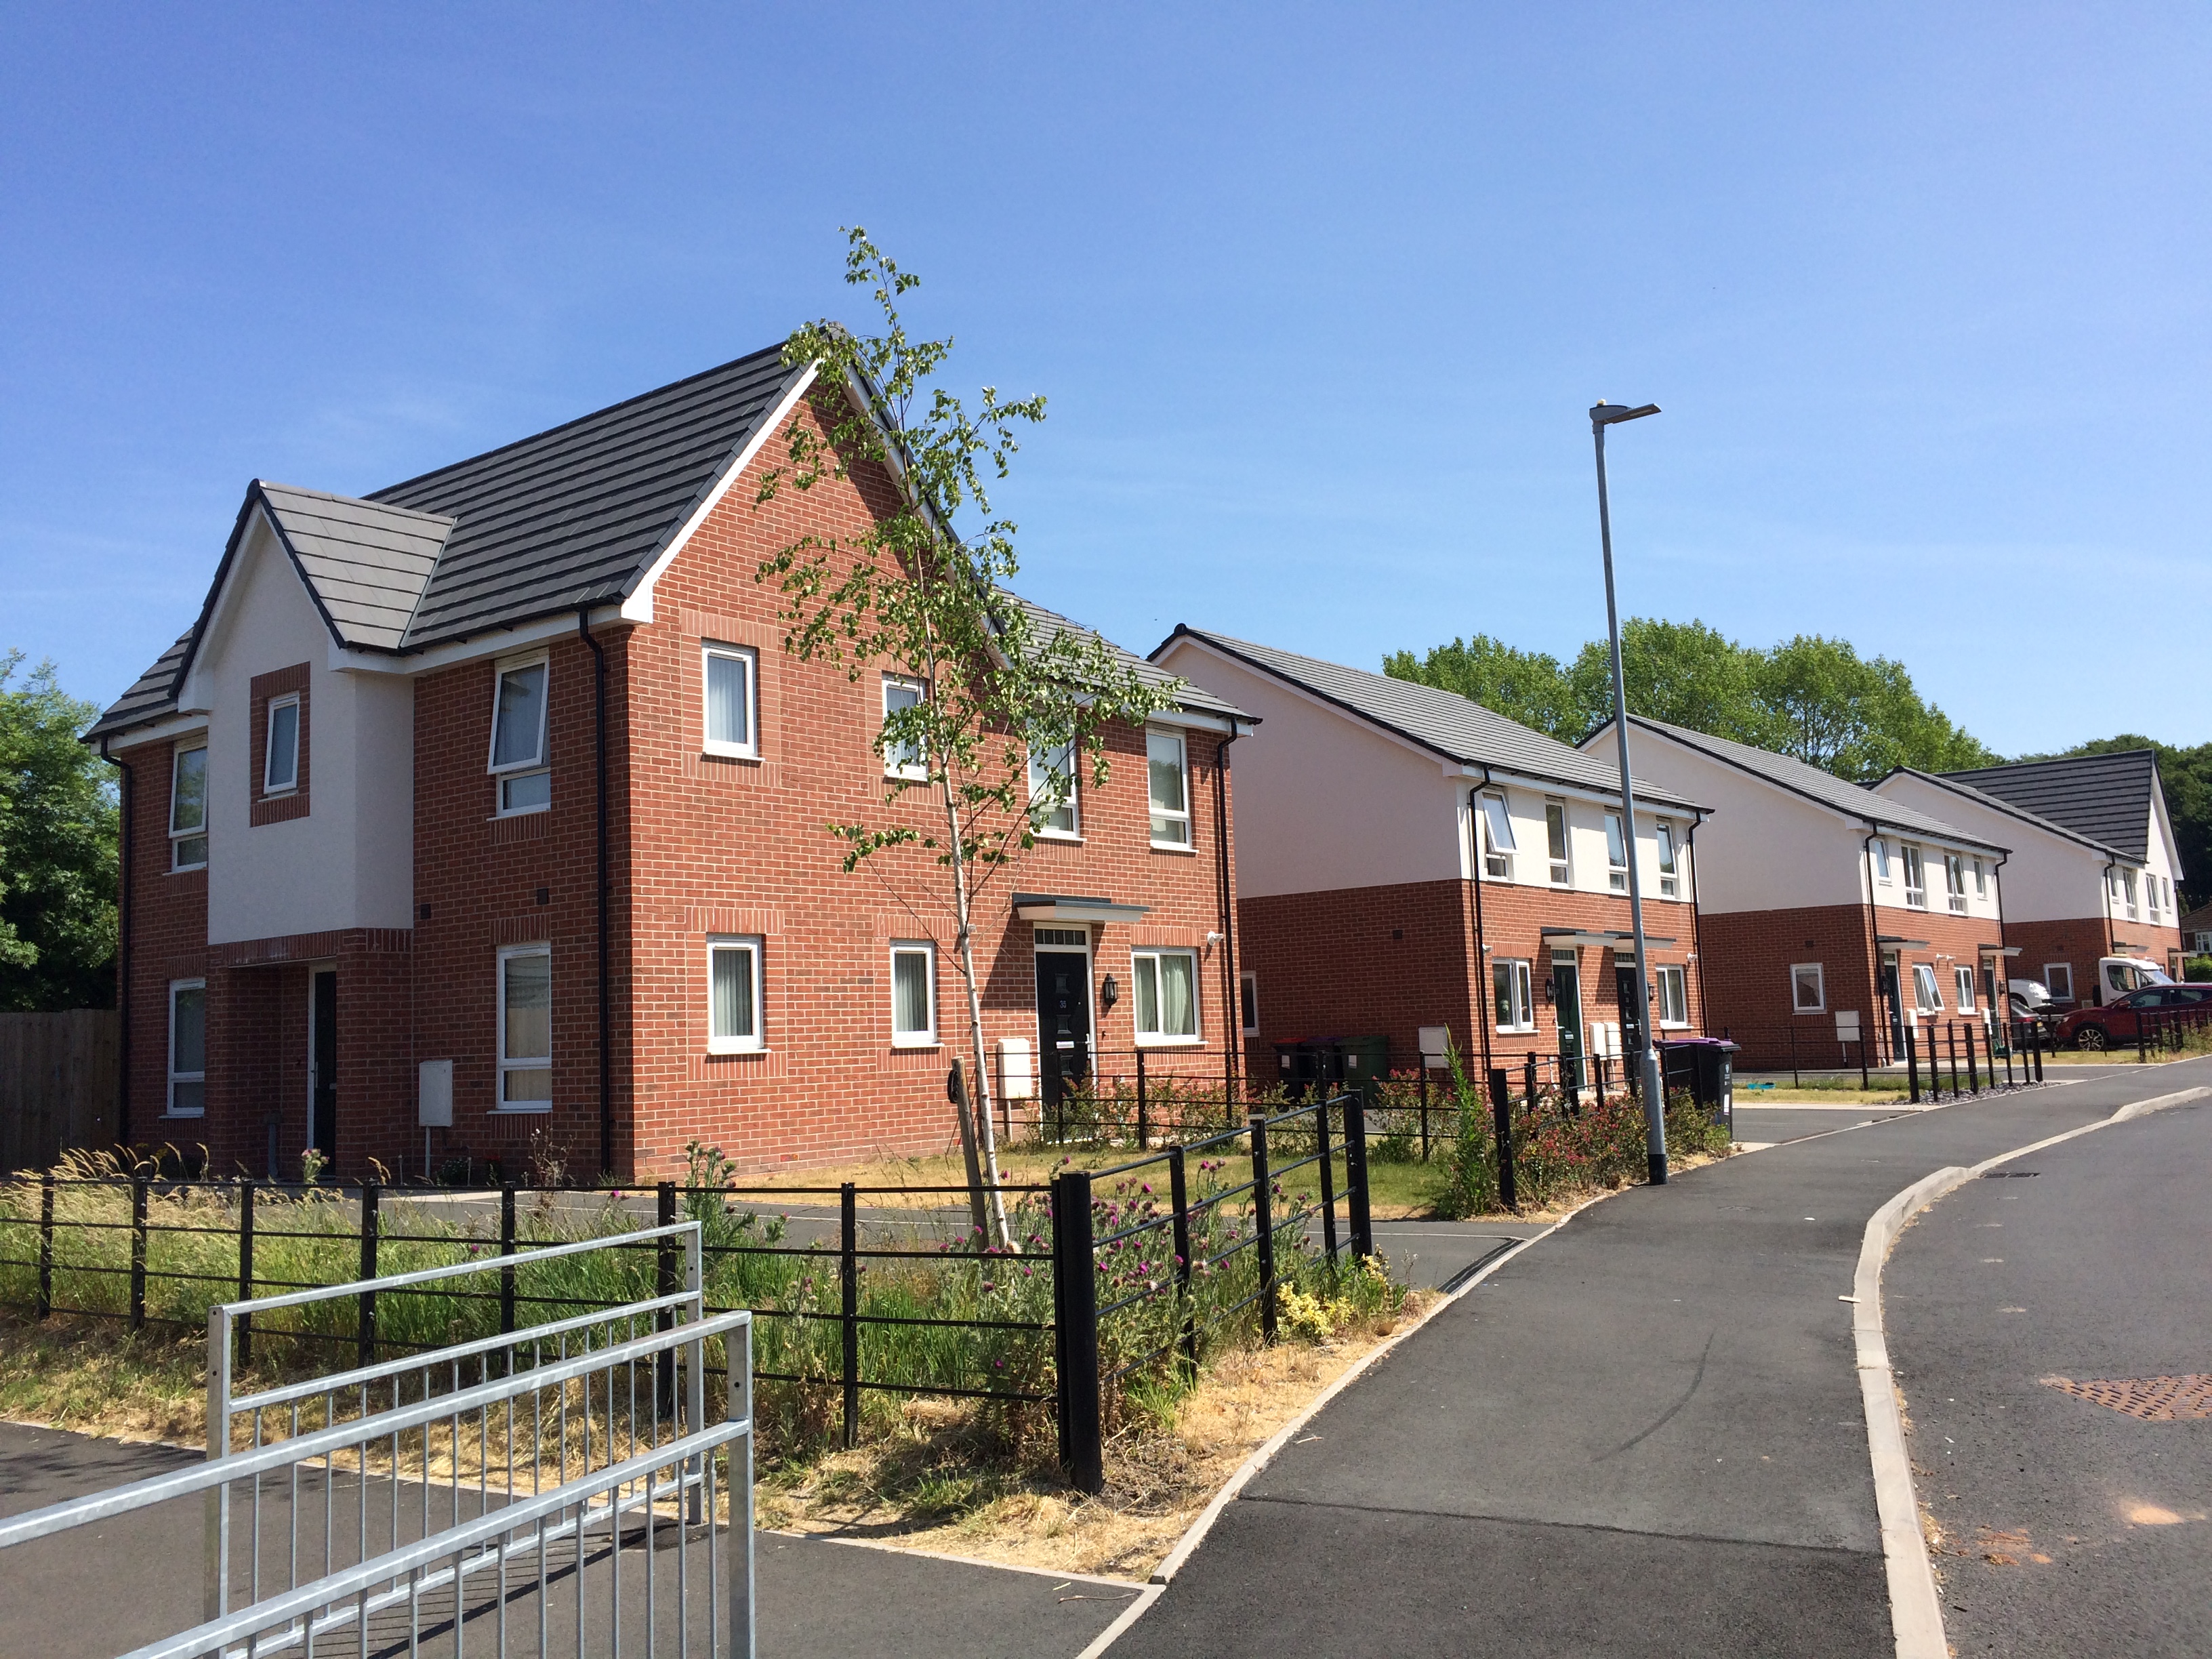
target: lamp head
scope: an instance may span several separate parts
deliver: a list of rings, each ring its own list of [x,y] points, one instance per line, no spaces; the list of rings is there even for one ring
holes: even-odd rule
[[[1657,404],[1652,404],[1632,407],[1610,403],[1601,399],[1589,410],[1594,430],[1662,412]]]

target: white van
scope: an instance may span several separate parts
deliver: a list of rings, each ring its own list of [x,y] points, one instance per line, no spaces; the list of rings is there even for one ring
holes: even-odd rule
[[[2106,1006],[2132,991],[2153,986],[2170,985],[2175,982],[2168,974],[2142,957],[2108,956],[2099,959],[2097,1006]]]

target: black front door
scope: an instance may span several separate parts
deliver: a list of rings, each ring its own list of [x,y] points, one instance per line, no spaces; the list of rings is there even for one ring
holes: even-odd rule
[[[1889,1033],[1890,1050],[1893,1058],[1903,1053],[1905,1032],[1899,962],[1894,952],[1886,952],[1882,958],[1881,971],[1881,992]]]
[[[1632,1058],[1643,1054],[1644,1010],[1638,1006],[1636,992],[1636,978],[1633,966],[1616,963],[1615,970],[1617,1003],[1620,1016],[1622,1051],[1625,1066],[1632,1065]]]
[[[1583,1065],[1583,1027],[1580,995],[1578,964],[1573,957],[1555,957],[1552,967],[1562,1085],[1577,1090],[1585,1085]]]
[[[311,1092],[308,1144],[320,1153],[327,1167],[336,1160],[337,1034],[337,973],[327,969],[313,973],[311,1015]]]
[[[1084,952],[1042,951],[1036,954],[1041,1068],[1045,1105],[1056,1109],[1066,1094],[1081,1085],[1089,1076],[1091,1044],[1089,963]]]

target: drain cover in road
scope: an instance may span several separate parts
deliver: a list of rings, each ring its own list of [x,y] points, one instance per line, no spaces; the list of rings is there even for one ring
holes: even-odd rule
[[[2194,1374],[2178,1376],[2078,1381],[2055,1376],[2040,1379],[2044,1383],[2076,1397],[2144,1420],[2160,1421],[2212,1417],[2212,1375]]]

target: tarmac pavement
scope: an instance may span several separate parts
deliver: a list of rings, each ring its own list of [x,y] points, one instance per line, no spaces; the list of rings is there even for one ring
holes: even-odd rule
[[[1968,1163],[2108,1115],[2121,1103],[2212,1080],[2212,1062],[2201,1060],[1963,1103],[1780,1146],[1612,1197],[1529,1249],[1408,1340],[1332,1404],[1245,1489],[1158,1599],[1113,1645],[1115,1659],[1152,1655],[1480,1654],[1884,1656],[1893,1650],[1848,1297],[1866,1219],[1893,1194],[1937,1168]]]

